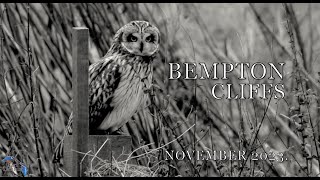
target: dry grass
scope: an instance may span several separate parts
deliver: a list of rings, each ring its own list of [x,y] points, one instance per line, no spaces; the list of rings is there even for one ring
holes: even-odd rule
[[[89,171],[87,173],[88,176],[93,177],[105,177],[109,176],[122,177],[155,177],[155,173],[151,171],[148,167],[136,165],[129,164],[127,165],[124,163],[120,163],[115,162],[111,163],[106,163],[98,169],[97,170]]]

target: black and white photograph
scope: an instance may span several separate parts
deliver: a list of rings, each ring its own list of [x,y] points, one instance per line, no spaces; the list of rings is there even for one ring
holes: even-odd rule
[[[320,177],[320,4],[314,3],[93,3],[0,3],[0,177]]]

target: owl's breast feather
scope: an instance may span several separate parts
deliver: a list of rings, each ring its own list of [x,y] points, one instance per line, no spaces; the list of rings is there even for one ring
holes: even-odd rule
[[[147,94],[144,93],[144,88],[149,88],[151,81],[152,77],[151,68],[151,64],[140,64],[140,63],[133,66],[129,65],[129,64],[122,66],[121,71],[121,79],[119,84],[113,95],[111,106],[114,107],[113,111],[109,115],[104,121],[100,124],[99,129],[111,129],[111,131],[115,131],[126,123],[134,114],[137,110],[143,106],[147,99]]]

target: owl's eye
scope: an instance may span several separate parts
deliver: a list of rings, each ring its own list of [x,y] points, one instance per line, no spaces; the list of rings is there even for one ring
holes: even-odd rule
[[[151,36],[146,37],[145,41],[148,42],[154,42],[155,38],[154,35],[149,35]]]
[[[136,42],[138,38],[136,36],[130,35],[127,37],[127,41],[130,42]]]

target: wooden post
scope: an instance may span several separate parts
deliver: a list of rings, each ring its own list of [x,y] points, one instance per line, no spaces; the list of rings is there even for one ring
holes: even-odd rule
[[[73,83],[72,87],[73,93],[73,114],[72,131],[72,135],[68,137],[65,142],[65,150],[68,151],[65,155],[65,159],[66,169],[68,173],[72,176],[83,176],[86,169],[87,163],[87,158],[83,159],[84,155],[71,150],[74,150],[85,153],[88,151],[89,122],[88,82],[88,76],[89,58],[88,54],[89,44],[88,45],[89,37],[89,33],[88,28],[78,27],[74,27],[72,30],[72,56],[73,66],[72,77]]]
[[[112,160],[112,156],[119,161],[127,159],[127,156],[122,154],[129,154],[131,151],[131,147],[132,143],[131,136],[115,135],[89,135],[89,92],[88,79],[89,59],[88,55],[89,45],[88,43],[89,39],[89,33],[88,28],[78,27],[72,29],[72,48],[73,68],[72,72],[73,84],[72,88],[73,92],[73,112],[72,135],[67,135],[64,140],[64,168],[67,174],[75,177],[84,176],[91,162],[92,156],[86,156],[84,159],[84,154],[91,150],[90,154],[94,154],[99,149],[98,157],[110,162]],[[94,159],[91,163],[96,163],[98,159]],[[108,139],[107,143],[102,147],[103,143]]]

